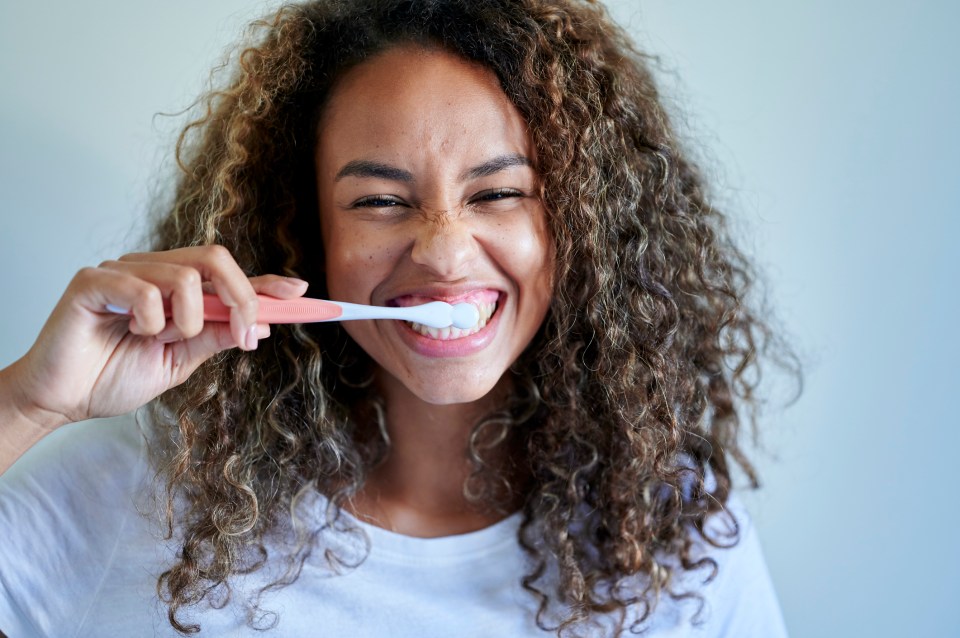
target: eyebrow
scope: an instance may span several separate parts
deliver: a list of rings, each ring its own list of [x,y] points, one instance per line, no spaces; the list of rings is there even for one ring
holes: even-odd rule
[[[460,176],[460,180],[463,181],[489,176],[507,168],[515,166],[533,166],[527,157],[519,153],[497,156],[496,157],[470,169]]]
[[[380,162],[365,160],[353,160],[344,165],[336,175],[334,181],[347,177],[375,178],[408,183],[415,181],[411,172]],[[499,156],[467,170],[460,177],[460,181],[464,181],[492,175],[502,170],[515,166],[532,166],[531,161],[526,156],[517,153]]]
[[[365,160],[354,160],[344,165],[335,177],[333,181],[338,181],[343,178],[351,176],[365,178],[378,178],[392,181],[409,182],[414,182],[413,176],[410,172],[383,163]]]

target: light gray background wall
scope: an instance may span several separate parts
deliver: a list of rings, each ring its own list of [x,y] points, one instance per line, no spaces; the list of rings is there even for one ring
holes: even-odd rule
[[[954,403],[960,385],[954,363],[959,359],[956,242],[959,229],[960,48],[954,35],[960,12],[955,2],[890,0],[786,3],[647,0],[612,4],[613,12],[663,64],[666,93],[687,116],[681,129],[705,154],[724,206],[736,213],[746,246],[767,269],[772,297],[807,364],[807,384],[801,400],[786,412],[771,412],[764,423],[768,452],[758,458],[766,490],[749,498],[793,637],[960,636],[960,617],[948,611],[957,603],[960,549],[954,539],[960,503],[954,485],[955,457],[960,441]],[[229,1],[147,3],[112,0],[79,3],[57,0],[41,3],[7,1],[0,4],[0,160],[0,367],[26,351],[74,271],[120,254],[130,246],[179,120],[153,116],[185,108],[202,86],[208,70],[248,20],[270,4]]]

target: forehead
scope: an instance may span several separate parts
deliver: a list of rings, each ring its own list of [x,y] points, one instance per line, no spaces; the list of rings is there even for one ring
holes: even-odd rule
[[[393,48],[350,69],[336,84],[321,117],[318,138],[318,157],[329,162],[346,161],[373,154],[379,159],[410,163],[428,156],[442,157],[449,163],[476,161],[492,154],[517,153],[533,158],[525,121],[501,88],[495,74],[490,70],[445,51],[405,45]]]

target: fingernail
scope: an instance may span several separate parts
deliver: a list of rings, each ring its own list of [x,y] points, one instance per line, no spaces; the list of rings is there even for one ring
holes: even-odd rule
[[[308,282],[302,279],[294,277],[285,277],[286,280],[294,284],[308,284]]]
[[[258,339],[262,339],[270,336],[270,324],[257,324],[257,335]]]
[[[256,350],[258,343],[257,330],[257,326],[254,324],[249,327],[246,333],[245,342],[246,340],[246,350]]]

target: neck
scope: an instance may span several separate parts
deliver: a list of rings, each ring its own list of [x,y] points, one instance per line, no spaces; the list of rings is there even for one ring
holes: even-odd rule
[[[351,506],[354,514],[371,523],[406,535],[428,537],[464,533],[488,526],[503,517],[494,513],[482,511],[466,499],[463,488],[472,468],[467,455],[470,433],[479,420],[504,404],[509,388],[506,378],[477,402],[437,406],[423,401],[395,379],[383,373],[378,384],[386,402],[385,415],[391,450],[384,462],[372,471],[363,489]]]

